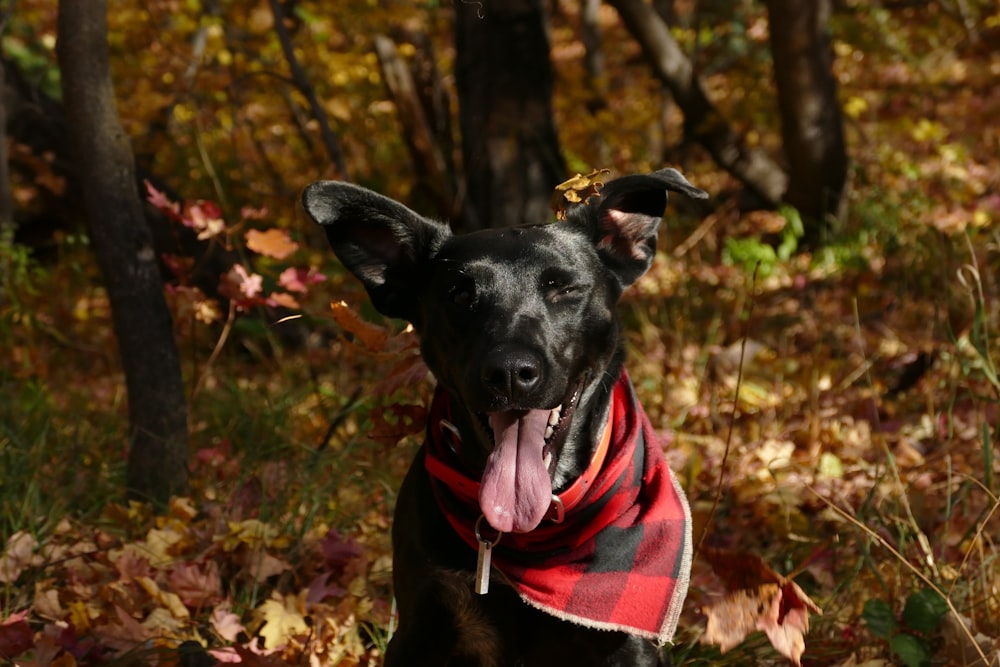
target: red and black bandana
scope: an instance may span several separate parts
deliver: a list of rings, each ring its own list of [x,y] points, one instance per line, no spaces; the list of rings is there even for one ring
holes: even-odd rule
[[[691,516],[686,498],[664,457],[662,448],[624,370],[613,390],[610,415],[611,443],[601,468],[575,508],[567,512],[561,524],[545,521],[531,532],[503,534],[492,554],[493,569],[514,587],[526,603],[556,617],[587,627],[624,632],[665,644],[673,637],[687,590],[692,556]],[[477,500],[478,482],[461,473],[448,431],[441,430],[440,421],[449,411],[447,392],[438,390],[432,403],[425,458],[439,506],[461,538],[469,545],[472,563],[478,546],[474,526],[481,513]]]

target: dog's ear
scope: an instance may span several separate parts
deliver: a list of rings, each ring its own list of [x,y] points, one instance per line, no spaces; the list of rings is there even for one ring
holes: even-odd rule
[[[451,233],[446,226],[426,219],[396,201],[359,186],[335,181],[320,181],[307,186],[302,195],[302,205],[313,221],[323,225],[331,247],[342,262],[364,285],[376,309],[384,315],[414,321],[418,317],[415,286],[422,261],[432,255]]]
[[[649,268],[655,255],[658,228],[666,206],[668,190],[682,193],[695,198],[707,198],[708,194],[692,185],[675,169],[668,168],[649,174],[625,176],[608,182],[601,190],[599,196],[588,201],[586,215],[595,246],[603,262],[619,277],[622,287],[632,284]]]

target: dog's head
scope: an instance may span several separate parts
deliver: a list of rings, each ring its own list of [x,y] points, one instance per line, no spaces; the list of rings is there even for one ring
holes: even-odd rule
[[[462,455],[470,466],[483,471],[479,505],[490,524],[499,531],[527,532],[536,527],[550,506],[552,491],[570,483],[588,463],[595,438],[606,418],[609,393],[621,368],[622,348],[615,308],[623,290],[648,270],[655,253],[658,227],[664,211],[668,189],[703,199],[707,194],[688,183],[677,170],[666,169],[647,175],[633,175],[609,181],[597,196],[569,209],[565,221],[453,235],[445,225],[425,219],[400,203],[355,185],[329,181],[313,183],[303,192],[303,206],[313,219],[324,226],[334,252],[365,287],[376,308],[385,315],[409,320],[419,334],[425,362],[452,398],[454,417],[463,441]]]

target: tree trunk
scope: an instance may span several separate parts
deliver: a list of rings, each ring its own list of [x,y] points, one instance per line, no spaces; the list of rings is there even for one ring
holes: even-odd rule
[[[807,240],[818,241],[828,219],[838,216],[844,196],[848,162],[845,145],[842,114],[832,69],[833,54],[828,31],[830,0],[767,0],[770,28],[770,40],[782,127],[783,144],[790,175],[785,201],[795,207],[807,222]]]
[[[393,39],[385,35],[375,35],[374,48],[379,61],[383,80],[395,105],[404,136],[416,168],[417,189],[428,193],[441,217],[448,219],[460,218],[461,204],[449,153],[450,147],[446,137],[442,137],[439,131],[439,113],[449,113],[447,107],[440,109],[433,108],[433,95],[428,95],[425,86],[428,82],[417,83],[414,71],[401,57]],[[433,68],[433,60],[428,63]]]
[[[553,188],[565,179],[565,168],[552,115],[553,72],[550,60],[544,6],[542,0],[506,0],[492,3],[456,3],[456,80],[459,97],[464,162],[470,206],[475,218],[462,220],[458,226],[468,229],[547,221],[551,216],[549,205]]]
[[[787,177],[783,170],[762,151],[748,147],[708,98],[700,80],[695,76],[692,64],[669,32],[669,28],[654,8],[642,0],[608,0],[616,8],[626,27],[639,44],[655,75],[671,90],[675,104],[683,111],[685,132],[706,148],[717,163],[771,205],[778,204],[786,189]]]
[[[91,239],[106,284],[126,382],[129,410],[129,447],[126,484],[129,496],[164,504],[172,494],[185,492],[187,485],[187,416],[180,362],[150,232],[144,220],[142,205],[136,186],[134,159],[129,139],[120,123],[109,68],[106,0],[64,0],[59,3],[57,53],[72,145]]]

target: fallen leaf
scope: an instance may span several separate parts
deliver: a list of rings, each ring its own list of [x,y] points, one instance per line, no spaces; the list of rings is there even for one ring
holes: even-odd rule
[[[223,639],[229,642],[234,642],[245,629],[240,621],[240,617],[231,611],[227,604],[223,603],[216,607],[213,611],[210,617],[210,624],[217,634]]]
[[[190,614],[178,595],[174,593],[162,590],[156,582],[148,577],[142,577],[136,580],[146,592],[155,602],[168,610],[173,617],[180,619],[186,619],[190,617]]]
[[[285,561],[263,551],[258,551],[248,557],[247,572],[253,580],[262,585],[269,578],[283,573],[291,569],[291,565]]]
[[[178,564],[167,573],[167,581],[172,591],[176,593],[187,607],[194,609],[214,604],[222,598],[221,580],[218,563],[210,560],[201,565],[194,563],[186,563]]]
[[[778,652],[787,657],[798,667],[805,648],[804,636],[809,630],[809,612],[823,614],[820,609],[795,582],[775,572],[755,555],[708,548],[702,554],[731,592],[720,601],[703,610],[708,619],[706,633],[701,641],[720,645],[720,651],[724,653],[739,644],[751,633],[757,630],[765,631],[772,645]]]
[[[62,606],[59,599],[59,591],[56,589],[43,589],[36,583],[36,590],[32,606],[32,608],[37,615],[42,618],[54,621],[62,620],[66,615],[66,611]]]
[[[11,660],[34,646],[33,633],[26,619],[28,614],[26,610],[10,615],[0,623],[0,657]]]
[[[312,605],[317,604],[330,597],[342,597],[347,591],[335,583],[330,583],[329,580],[333,573],[331,572],[324,572],[313,579],[307,587],[307,592],[306,603]]]
[[[362,548],[351,538],[344,538],[338,530],[332,527],[319,542],[319,549],[328,568],[339,576],[349,563],[362,555]]]
[[[265,648],[273,648],[287,644],[290,639],[296,636],[308,635],[310,630],[300,606],[297,596],[281,596],[275,593],[273,598],[266,601],[252,612],[256,627],[256,634],[263,638]]]
[[[23,571],[29,567],[42,564],[42,559],[36,555],[35,551],[39,545],[33,535],[24,531],[17,531],[7,539],[4,552],[0,557],[0,583],[14,583]]]

